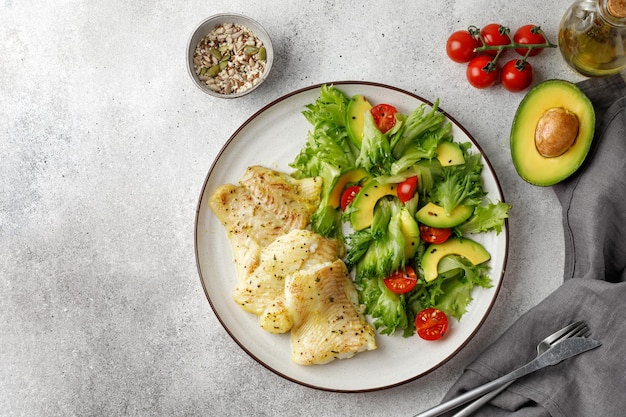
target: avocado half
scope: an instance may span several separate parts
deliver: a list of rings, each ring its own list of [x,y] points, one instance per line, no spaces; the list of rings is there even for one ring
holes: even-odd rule
[[[574,84],[567,81],[554,79],[545,81],[537,85],[523,98],[516,112],[512,126],[510,140],[512,159],[515,167],[521,178],[532,184],[540,186],[549,186],[564,180],[575,172],[583,163],[589,151],[593,139],[595,127],[595,114],[591,100]],[[567,148],[558,155],[554,156],[545,156],[538,150],[535,138],[539,123],[551,118],[543,116],[555,112],[569,115],[576,125],[574,130],[569,126],[561,126],[555,125],[552,131],[557,133],[567,131],[574,132]]]

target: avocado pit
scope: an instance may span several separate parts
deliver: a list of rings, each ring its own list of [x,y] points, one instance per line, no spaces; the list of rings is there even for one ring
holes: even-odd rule
[[[543,156],[549,158],[560,156],[566,152],[574,143],[578,135],[579,129],[579,121],[576,114],[562,107],[549,108],[540,118],[535,129],[535,145],[539,153]]]

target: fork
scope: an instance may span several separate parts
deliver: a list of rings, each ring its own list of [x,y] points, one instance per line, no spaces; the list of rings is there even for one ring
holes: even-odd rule
[[[589,330],[587,324],[583,321],[577,321],[559,330],[540,341],[536,347],[538,357],[552,346],[556,345],[566,339],[572,337],[585,337],[589,335]],[[467,417],[469,416],[504,390],[515,381],[510,382],[484,395],[473,402],[452,416],[454,417]]]

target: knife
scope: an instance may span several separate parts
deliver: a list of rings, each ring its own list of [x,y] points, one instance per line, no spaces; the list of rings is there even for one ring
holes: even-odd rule
[[[457,407],[481,396],[504,384],[548,366],[553,366],[569,358],[598,347],[602,344],[598,341],[593,339],[580,337],[573,337],[559,343],[548,350],[525,365],[501,377],[467,392],[444,403],[442,403],[413,417],[436,417]]]

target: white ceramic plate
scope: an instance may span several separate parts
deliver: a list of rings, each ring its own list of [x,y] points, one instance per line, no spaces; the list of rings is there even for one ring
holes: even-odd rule
[[[290,334],[278,335],[270,334],[259,327],[257,317],[242,310],[230,297],[237,277],[231,249],[225,230],[208,206],[209,197],[219,185],[226,183],[236,184],[248,166],[258,164],[285,172],[292,172],[288,165],[295,157],[304,144],[311,127],[302,114],[305,105],[313,102],[319,97],[319,84],[286,95],[267,105],[247,120],[227,141],[209,171],[204,184],[197,209],[195,244],[198,271],[207,298],[221,324],[241,348],[266,368],[287,379],[306,386],[329,391],[354,392],[378,390],[402,384],[420,377],[442,365],[466,345],[482,324],[493,305],[502,283],[508,251],[508,231],[506,227],[499,235],[492,233],[476,237],[492,255],[490,262],[493,287],[488,289],[476,288],[473,293],[474,299],[460,322],[453,321],[445,338],[435,342],[422,341],[418,336],[403,338],[400,334],[393,336],[377,335],[378,350],[358,354],[353,358],[334,361],[322,366],[302,366],[291,363]],[[399,112],[407,114],[423,103],[432,103],[405,91],[381,84],[345,81],[332,83],[348,95],[363,94],[372,104],[388,103],[397,107]],[[483,156],[483,176],[485,188],[491,201],[504,201],[499,183],[489,161]],[[445,114],[452,123],[455,141],[464,142],[471,141],[474,145],[473,152],[482,152],[471,136],[453,118]]]

